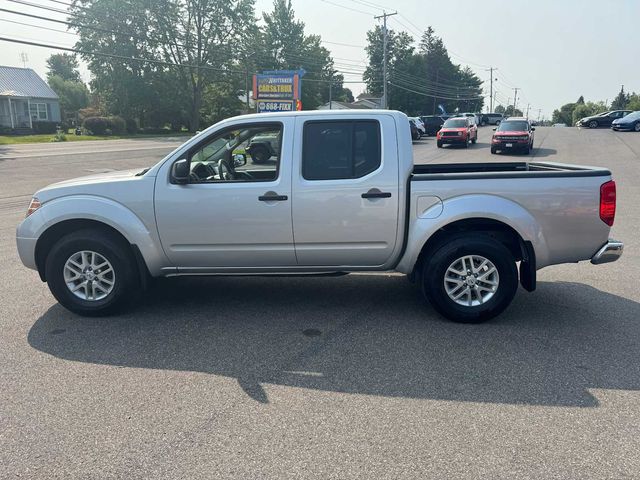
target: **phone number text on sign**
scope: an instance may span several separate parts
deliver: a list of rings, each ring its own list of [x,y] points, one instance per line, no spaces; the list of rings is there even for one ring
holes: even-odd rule
[[[273,112],[287,112],[295,110],[294,102],[290,101],[258,101],[258,113]]]

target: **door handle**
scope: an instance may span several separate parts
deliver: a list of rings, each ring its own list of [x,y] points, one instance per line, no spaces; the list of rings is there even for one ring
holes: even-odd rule
[[[286,201],[288,200],[288,196],[284,195],[279,195],[275,192],[270,191],[265,193],[265,194],[258,197],[258,200],[264,202],[282,201]]]
[[[365,199],[384,198],[389,198],[392,196],[391,192],[383,192],[379,190],[374,188],[365,193],[362,193],[361,197]]]

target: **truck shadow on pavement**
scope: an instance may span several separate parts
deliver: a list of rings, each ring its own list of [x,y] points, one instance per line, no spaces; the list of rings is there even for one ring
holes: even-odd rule
[[[395,397],[488,403],[597,407],[599,402],[590,389],[640,390],[640,304],[580,283],[541,282],[536,293],[519,292],[512,306],[501,317],[482,325],[463,325],[441,320],[403,276],[379,275],[352,275],[338,278],[191,278],[163,280],[145,297],[134,311],[117,317],[93,319],[77,317],[56,304],[35,322],[28,335],[29,344],[35,349],[65,360],[126,367],[201,372],[232,377],[251,398],[266,404],[269,400],[264,385],[275,384],[327,391]]]

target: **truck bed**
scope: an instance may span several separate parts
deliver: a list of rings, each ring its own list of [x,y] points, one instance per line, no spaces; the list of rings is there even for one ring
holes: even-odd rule
[[[533,178],[581,177],[604,176],[612,175],[610,171],[604,168],[573,165],[549,162],[498,162],[494,163],[474,163],[413,165],[412,180],[426,180],[496,178],[517,178],[522,177]]]

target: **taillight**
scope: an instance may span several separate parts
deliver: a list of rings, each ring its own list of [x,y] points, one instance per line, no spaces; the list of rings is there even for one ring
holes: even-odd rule
[[[600,203],[599,212],[601,220],[610,226],[613,226],[615,217],[616,205],[616,186],[615,181],[611,180],[601,185],[600,190]]]

